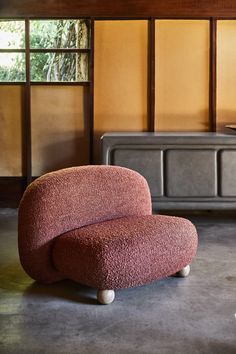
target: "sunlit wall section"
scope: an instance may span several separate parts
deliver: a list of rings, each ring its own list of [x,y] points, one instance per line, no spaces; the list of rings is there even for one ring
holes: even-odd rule
[[[0,176],[22,176],[22,129],[23,107],[23,88],[19,85],[11,86],[0,86],[0,130],[1,134],[0,141]]]
[[[236,20],[223,20],[217,22],[217,126],[218,130],[224,130],[224,125],[236,124]]]
[[[155,69],[156,91],[156,95],[155,126],[157,131],[207,131],[209,128],[209,69],[209,22],[205,20],[156,20],[155,40],[156,42],[156,65]]]
[[[81,165],[88,164],[88,141],[85,121],[86,117],[85,102],[85,92],[86,88],[79,86],[32,86],[31,91],[32,109],[32,172],[33,176],[37,176],[47,172],[62,168]]]
[[[121,21],[97,21],[95,24],[95,86],[94,109],[95,147],[95,153],[97,162],[99,162],[99,156],[100,138],[103,132],[114,131],[143,131],[147,130],[147,55],[148,25],[147,21],[125,20]]]

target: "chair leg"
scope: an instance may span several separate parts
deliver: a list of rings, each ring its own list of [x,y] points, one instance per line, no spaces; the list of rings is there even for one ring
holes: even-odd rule
[[[176,276],[183,277],[187,277],[189,275],[190,271],[190,265],[188,265],[186,266],[180,270],[180,271],[175,274]]]
[[[110,304],[114,301],[115,297],[115,291],[113,290],[98,290],[97,293],[97,300],[102,304],[106,304],[104,305]]]

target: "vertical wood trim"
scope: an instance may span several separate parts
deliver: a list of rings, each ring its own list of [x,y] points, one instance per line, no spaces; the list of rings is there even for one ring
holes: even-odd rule
[[[26,52],[25,56],[26,64],[26,74],[25,97],[25,106],[24,125],[23,123],[24,129],[24,147],[23,151],[24,157],[23,162],[24,160],[24,169],[23,173],[26,177],[26,185],[30,184],[32,179],[32,159],[31,136],[31,98],[30,75],[30,40],[29,31],[30,33],[29,24],[29,19],[25,19],[25,46]]]
[[[217,127],[216,126],[216,95],[217,85],[216,76],[217,46],[217,21],[215,18],[211,18],[210,21],[210,60],[209,81],[209,108],[210,128],[211,132],[215,132]]]
[[[156,19],[153,18],[149,19],[148,38],[148,101],[147,99],[148,105],[148,131],[150,132],[154,132],[155,130],[155,20]]]
[[[94,163],[94,34],[94,20],[95,19],[91,18],[90,26],[90,62],[89,71],[90,81],[89,98],[90,96],[89,103],[89,163],[92,164]]]

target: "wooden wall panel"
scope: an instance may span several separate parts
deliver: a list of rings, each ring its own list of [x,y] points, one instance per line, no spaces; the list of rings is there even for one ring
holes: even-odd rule
[[[47,172],[66,167],[88,164],[88,137],[87,128],[85,124],[86,115],[85,106],[85,92],[86,88],[79,86],[34,86],[31,88],[32,132],[32,166],[33,176],[37,176]]]
[[[147,131],[147,62],[148,52],[147,54],[148,25],[148,21],[97,21],[95,24],[95,70],[94,115],[95,147],[96,161],[98,161],[98,152],[100,144],[100,137],[106,131]]]
[[[188,16],[192,17],[196,16],[201,18],[205,16],[227,16],[232,17],[236,16],[236,7],[235,0],[148,0],[117,0],[113,1],[109,0],[54,0],[47,1],[30,0],[1,0],[0,5],[0,16],[33,16],[37,17],[60,16],[104,16],[108,17],[127,16],[131,17],[144,16]]]
[[[155,37],[156,43],[156,99],[155,126],[157,131],[207,131],[209,128],[209,32],[209,22],[204,20],[199,21],[195,20],[156,20],[156,33]]]
[[[18,85],[8,86],[0,86],[0,133],[1,131],[0,140],[0,176],[22,176],[22,128],[23,106],[23,90],[25,89]]]
[[[236,124],[236,21],[230,20],[232,21],[218,21],[217,38],[217,129],[223,131],[225,125],[230,124]]]

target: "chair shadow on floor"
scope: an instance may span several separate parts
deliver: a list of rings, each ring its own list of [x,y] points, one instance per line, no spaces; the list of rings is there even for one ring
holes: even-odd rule
[[[5,290],[8,294],[19,293],[23,293],[24,297],[32,296],[36,298],[50,298],[61,299],[73,302],[84,304],[88,304],[93,305],[98,304],[96,297],[96,289],[91,288],[77,283],[70,280],[65,280],[51,284],[45,284],[39,283],[30,278],[24,271],[21,266],[19,262],[9,263],[3,266],[0,266],[0,278],[1,288]]]
[[[59,282],[51,284],[43,284],[36,282],[34,282],[27,287],[24,292],[24,296],[33,296],[42,298],[49,298],[62,299],[66,301],[83,304],[98,305],[96,297],[96,290],[91,288],[74,282],[69,280],[64,280]]]

